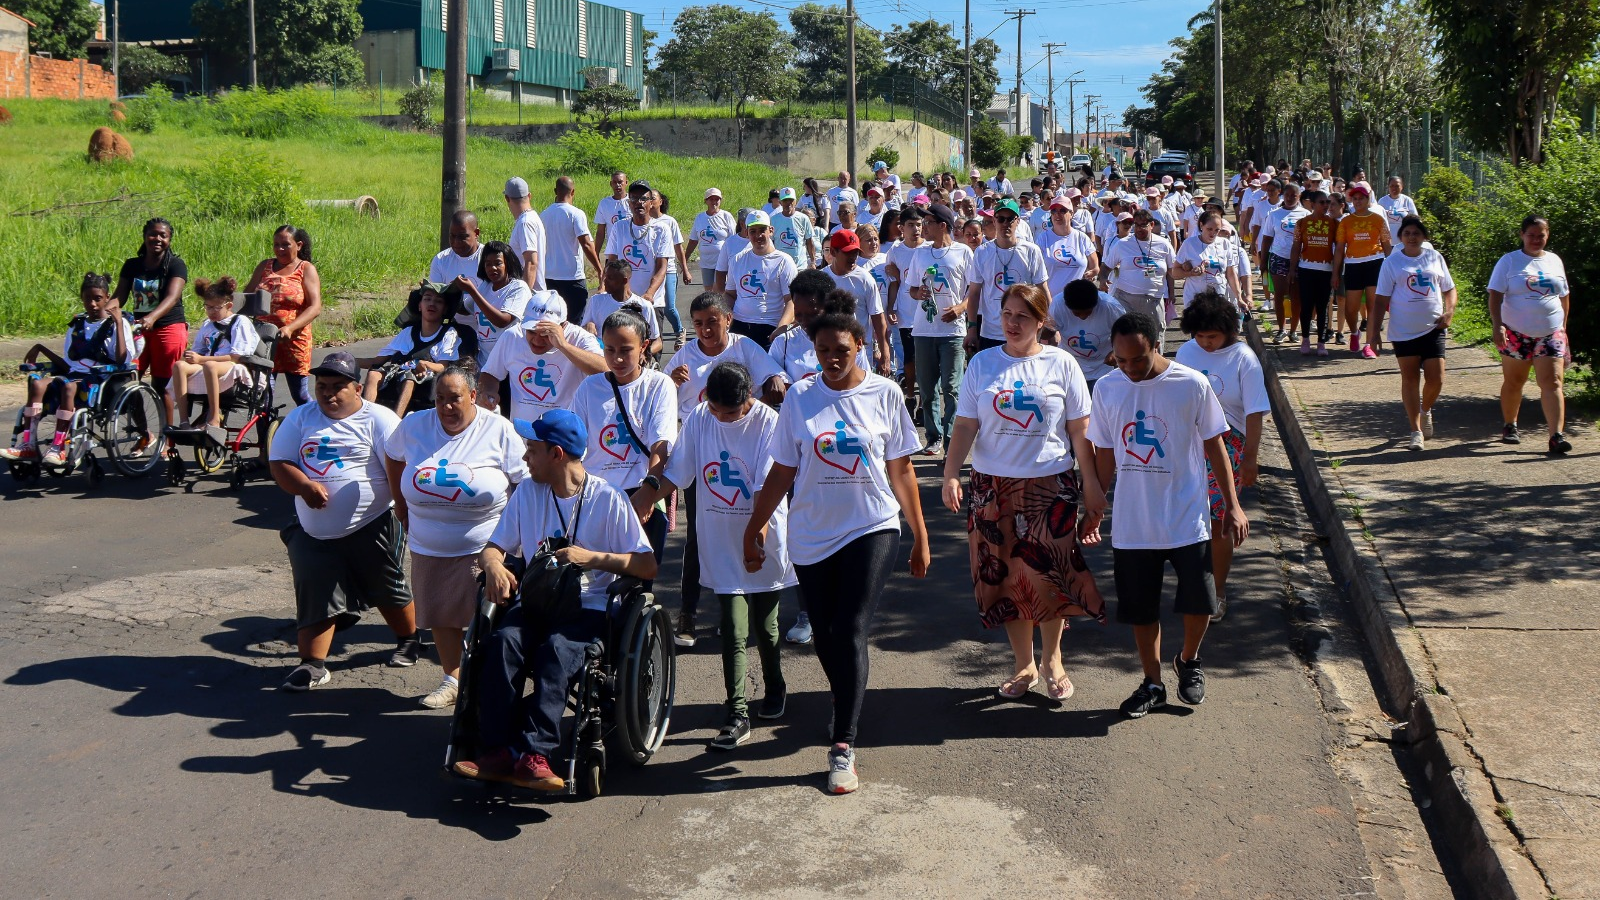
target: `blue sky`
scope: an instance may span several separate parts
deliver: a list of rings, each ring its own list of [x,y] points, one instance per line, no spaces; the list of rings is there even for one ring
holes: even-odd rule
[[[1047,84],[1043,42],[1066,42],[1069,46],[1055,53],[1056,100],[1064,126],[1067,94],[1063,81],[1066,75],[1082,68],[1085,84],[1075,87],[1081,105],[1083,92],[1100,95],[1110,118],[1117,118],[1129,104],[1142,105],[1139,89],[1171,51],[1167,41],[1185,32],[1188,19],[1212,4],[1203,0],[1035,0],[1031,2],[972,2],[973,40],[988,34],[1001,45],[1000,68],[1003,90],[1009,90],[1014,81],[1017,36],[1015,20],[1008,20],[1003,9],[1035,9],[1038,14],[1024,19],[1023,87],[1042,104]],[[866,24],[886,32],[895,24],[932,18],[953,23],[960,39],[965,5],[961,0],[860,0],[856,10]],[[662,44],[669,38],[672,21],[688,3],[656,0],[607,0],[643,14],[647,28],[660,32]],[[718,0],[748,9],[770,11],[787,24],[787,10],[804,0]],[[1077,128],[1084,128],[1080,110]]]

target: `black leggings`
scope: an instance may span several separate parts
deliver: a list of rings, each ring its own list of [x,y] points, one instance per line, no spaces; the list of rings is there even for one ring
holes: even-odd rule
[[[893,529],[868,533],[848,543],[819,564],[795,566],[803,603],[813,629],[816,655],[829,682],[834,704],[832,743],[854,745],[869,673],[868,634],[870,623],[898,553],[899,533]]]
[[[297,406],[309,404],[311,400],[309,385],[311,376],[285,373],[285,378],[292,398]]]
[[[698,609],[698,604],[702,590],[700,564],[698,557],[698,538],[696,528],[695,497],[695,486],[691,486],[682,491],[681,507],[683,511],[686,524],[686,534],[680,591],[682,613],[693,619]]]
[[[1299,266],[1297,272],[1300,300],[1300,319],[1301,333],[1309,338],[1311,334],[1310,327],[1314,312],[1317,323],[1317,336],[1325,341],[1327,332],[1327,317],[1332,285],[1332,272]]]

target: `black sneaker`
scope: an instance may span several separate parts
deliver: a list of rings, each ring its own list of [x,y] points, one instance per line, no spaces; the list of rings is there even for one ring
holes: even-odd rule
[[[733,714],[728,719],[717,735],[711,739],[708,745],[711,750],[730,751],[749,740],[751,733],[749,717]]]
[[[781,718],[784,714],[786,707],[786,687],[780,687],[768,690],[756,714],[759,719],[770,720]]]
[[[1563,455],[1571,451],[1572,446],[1562,433],[1558,432],[1551,435],[1549,439],[1548,452],[1553,455]]]
[[[1501,437],[1501,442],[1507,444],[1521,444],[1520,434],[1516,425],[1509,423],[1504,425]]]
[[[331,673],[324,667],[314,666],[308,663],[300,663],[289,675],[281,686],[282,690],[293,692],[304,692],[328,683],[331,679]]]
[[[1178,679],[1178,696],[1187,705],[1199,705],[1205,700],[1205,675],[1199,658],[1186,662],[1181,660],[1181,652],[1174,657],[1173,667]]]
[[[679,613],[673,639],[676,646],[686,648],[692,648],[696,645],[695,626],[695,617],[692,612],[684,611]]]
[[[394,652],[388,662],[389,667],[412,667],[424,652],[424,648],[418,631],[409,637],[399,639]]]
[[[1165,686],[1146,678],[1139,687],[1119,708],[1125,717],[1137,719],[1144,716],[1151,711],[1166,706],[1167,694]]]

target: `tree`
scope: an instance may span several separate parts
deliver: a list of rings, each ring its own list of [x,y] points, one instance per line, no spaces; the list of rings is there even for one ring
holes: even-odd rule
[[[126,94],[141,93],[149,86],[169,77],[187,74],[189,70],[187,61],[181,58],[170,56],[152,48],[134,44],[122,43],[119,47],[119,66],[120,90]]]
[[[1006,166],[1008,137],[996,122],[986,116],[974,117],[971,130],[972,144],[972,162],[977,168],[988,169]]]
[[[1593,56],[1600,33],[1600,0],[1563,0],[1557,3],[1528,0],[1422,0],[1441,39],[1435,49],[1464,135],[1484,146],[1504,145],[1513,163],[1542,161],[1544,140],[1553,121],[1563,83],[1576,66]]]
[[[634,90],[621,83],[595,84],[592,76],[604,70],[599,67],[590,67],[580,72],[590,85],[576,94],[570,109],[575,115],[592,119],[600,132],[609,132],[613,124],[612,118],[624,111],[639,108],[640,101]]]
[[[964,50],[951,25],[930,19],[903,26],[897,25],[883,38],[889,62],[887,74],[913,77],[929,84],[958,110],[966,107]],[[986,109],[1000,81],[996,63],[1000,46],[988,37],[974,41],[972,48],[972,95],[974,109]]]
[[[99,22],[99,15],[94,4],[87,0],[9,0],[4,4],[8,10],[33,22],[34,26],[29,33],[29,50],[34,53],[47,53],[54,57],[63,59],[82,58],[85,54],[85,46],[95,35]]]
[[[675,88],[679,94],[702,93],[717,103],[732,101],[736,122],[742,122],[747,104],[753,100],[782,101],[798,95],[798,79],[783,62],[792,56],[791,36],[784,32],[770,12],[749,12],[726,4],[686,7],[674,21],[673,36],[659,51],[657,66],[650,74],[651,83],[658,88]],[[742,124],[737,126],[738,150],[742,155]]]
[[[794,62],[800,73],[799,97],[808,100],[836,100],[845,97],[848,53],[847,20],[844,7],[807,3],[793,9],[789,18],[794,37]],[[883,73],[886,65],[884,47],[876,33],[864,26],[856,28],[856,76],[859,84]]]
[[[353,44],[363,29],[358,0],[255,0],[258,73],[262,86],[280,88],[306,83],[355,82],[362,77],[363,67]],[[249,42],[245,0],[194,3],[192,17],[201,42],[220,58],[236,63],[242,70],[247,64]]]

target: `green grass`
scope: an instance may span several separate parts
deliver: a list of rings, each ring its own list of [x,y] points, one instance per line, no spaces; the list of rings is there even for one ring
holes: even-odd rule
[[[369,193],[381,203],[382,217],[374,222],[342,209],[297,208],[291,219],[311,233],[329,310],[318,324],[319,340],[346,340],[392,330],[389,321],[409,286],[424,276],[438,245],[441,145],[438,136],[392,132],[355,120],[343,106],[300,95],[295,109],[320,109],[329,114],[313,122],[289,121],[273,139],[246,138],[230,133],[263,121],[260,106],[271,106],[271,97],[167,105],[154,134],[129,133],[136,157],[129,163],[93,164],[84,159],[89,136],[96,126],[111,124],[105,102],[8,100],[14,121],[0,128],[0,204],[6,214],[139,192],[154,197],[35,216],[0,215],[0,336],[59,335],[79,307],[77,289],[85,270],[113,272],[138,249],[142,222],[159,214],[176,224],[175,250],[186,259],[192,278],[232,275],[242,282],[270,251],[271,232],[281,221],[221,219],[195,210],[194,172],[219,155],[244,148],[288,175],[301,199],[347,199]],[[763,203],[770,186],[797,181],[791,174],[760,165],[719,158],[689,158],[640,151],[628,166],[629,176],[646,178],[676,201],[671,210],[688,227],[705,187],[721,187],[729,208]],[[484,240],[506,237],[511,221],[500,192],[505,178],[518,174],[532,183],[538,209],[549,203],[557,149],[554,145],[515,145],[491,139],[469,139],[467,205],[478,212]],[[578,204],[589,210],[609,191],[605,175],[578,175]],[[198,302],[190,295],[190,321],[198,321]]]

